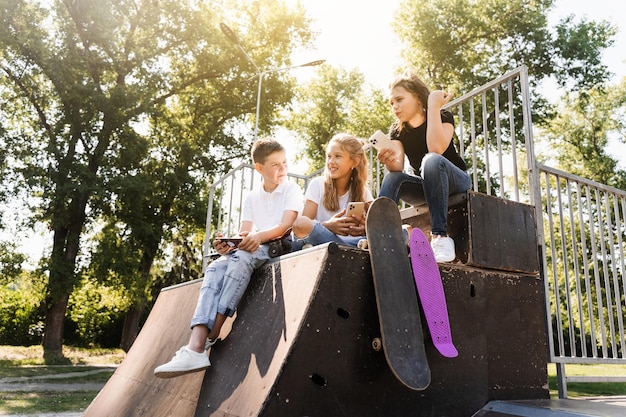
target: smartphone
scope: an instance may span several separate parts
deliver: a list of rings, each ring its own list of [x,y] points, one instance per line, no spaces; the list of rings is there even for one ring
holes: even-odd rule
[[[216,238],[218,241],[226,243],[229,247],[234,248],[232,249],[237,248],[243,239],[242,237],[232,237],[228,238],[226,237],[222,237],[220,238]]]
[[[353,215],[359,218],[363,215],[364,211],[364,202],[349,202],[347,206],[346,217],[349,217]]]
[[[385,134],[378,130],[368,139],[368,142],[375,148],[379,151],[383,149],[392,149],[399,153],[400,150],[398,148]]]

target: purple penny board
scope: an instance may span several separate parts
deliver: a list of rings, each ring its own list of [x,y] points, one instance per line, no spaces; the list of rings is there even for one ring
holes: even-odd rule
[[[455,357],[459,355],[452,341],[446,301],[439,269],[430,244],[423,232],[418,228],[413,228],[410,237],[410,254],[415,282],[424,313],[434,345],[441,354],[446,357]]]
[[[389,198],[376,198],[369,208],[366,219],[366,231],[375,290],[383,350],[389,367],[398,380],[411,389],[422,390],[428,387],[431,376],[424,345],[419,306],[405,240],[403,234],[400,215],[397,204]]]

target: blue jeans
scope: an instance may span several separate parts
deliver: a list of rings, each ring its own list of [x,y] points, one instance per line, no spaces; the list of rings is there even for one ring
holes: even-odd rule
[[[268,252],[268,245],[264,244],[252,253],[242,250],[233,251],[211,262],[206,268],[195,311],[191,323],[191,328],[199,324],[206,325],[209,329],[213,328],[217,313],[232,317],[250,281],[252,273],[270,259]]]
[[[419,205],[425,202],[429,208],[431,223],[431,233],[435,235],[447,235],[448,196],[464,192],[471,188],[471,179],[468,173],[457,167],[447,159],[439,154],[430,153],[424,156],[420,170],[420,176],[413,175],[402,172],[390,172],[385,175],[378,197],[389,197],[397,203],[402,200],[411,205]]]
[[[294,237],[294,250],[302,249],[302,246],[306,244],[310,244],[314,246],[330,242],[356,247],[358,243],[358,241],[365,238],[365,236],[350,236],[352,235],[343,236],[337,235],[329,230],[318,221],[315,219],[313,228],[309,235],[301,239]]]

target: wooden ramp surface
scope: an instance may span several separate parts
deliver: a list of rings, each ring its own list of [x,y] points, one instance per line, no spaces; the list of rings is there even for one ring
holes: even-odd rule
[[[266,324],[261,328],[249,327],[245,321],[235,323],[242,336],[236,343],[230,343],[229,335],[214,347],[211,356],[212,366],[205,373],[210,373],[222,366],[223,352],[232,357],[228,361],[238,365],[218,373],[221,381],[211,381],[220,385],[220,392],[212,397],[211,408],[219,408],[237,416],[254,415],[260,409],[277,376],[301,325],[318,279],[320,268],[328,249],[320,248],[298,258],[297,265],[293,257],[272,263],[273,279],[255,283],[256,274],[252,279],[249,289],[241,304],[244,310],[248,299],[255,299],[255,308],[252,318],[261,317]],[[192,416],[196,414],[205,372],[196,373],[170,379],[154,378],[153,369],[171,358],[177,349],[188,342],[190,321],[197,301],[201,280],[163,289],[138,337],[123,362],[85,412],[84,417],[105,417],[148,416],[153,417]],[[207,415],[206,406],[201,415]],[[245,316],[240,308],[239,315]]]
[[[191,416],[195,411],[203,377],[203,372],[172,379],[158,379],[153,376],[153,368],[169,360],[178,348],[187,343],[189,335],[189,322],[194,310],[200,287],[200,281],[193,282],[166,289],[161,292],[141,332],[124,360],[82,416],[96,417],[113,416],[119,417],[132,416]]]

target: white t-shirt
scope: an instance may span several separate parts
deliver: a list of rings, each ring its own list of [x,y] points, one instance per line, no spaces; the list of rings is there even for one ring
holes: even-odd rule
[[[322,222],[326,221],[345,208],[350,201],[349,191],[339,197],[339,210],[332,212],[326,209],[323,204],[324,186],[324,176],[313,178],[309,184],[304,198],[318,204],[315,220]],[[370,190],[366,187],[365,192],[365,203],[373,201],[373,197]]]
[[[303,194],[301,188],[295,183],[287,180],[276,188],[273,192],[269,193],[263,189],[262,182],[259,188],[253,190],[246,196],[243,207],[241,220],[254,222],[254,226],[257,231],[269,229],[279,224],[285,211],[295,211],[300,214],[303,208]]]

